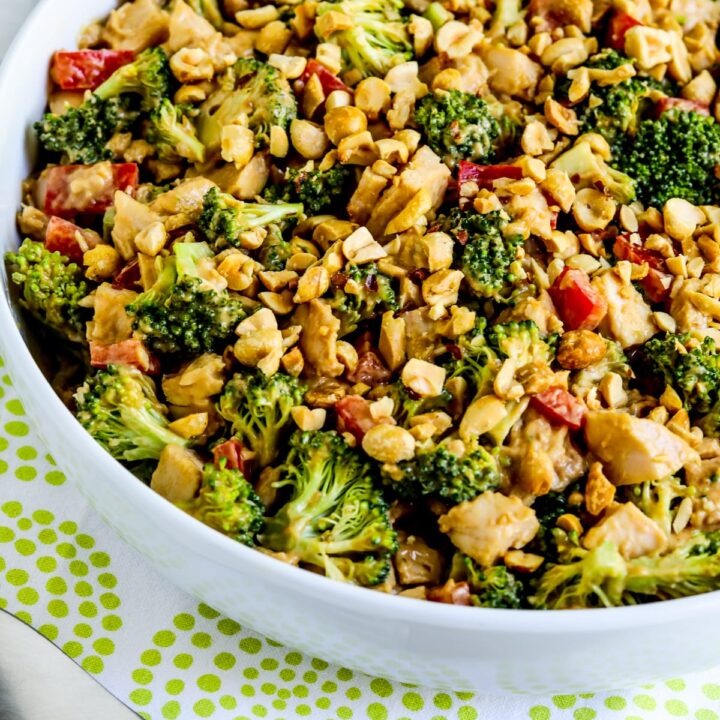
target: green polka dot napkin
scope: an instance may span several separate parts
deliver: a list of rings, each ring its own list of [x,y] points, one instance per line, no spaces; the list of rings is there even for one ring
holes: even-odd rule
[[[463,692],[439,692],[368,677],[298,653],[251,631],[171,586],[104,526],[54,462],[31,427],[0,356],[0,605],[38,630],[142,717],[154,720],[211,718],[225,720],[310,718],[320,720],[592,720],[597,717],[624,720],[652,720],[675,717],[702,720],[720,720],[720,669],[616,694],[559,695],[549,698],[523,697],[492,697]]]

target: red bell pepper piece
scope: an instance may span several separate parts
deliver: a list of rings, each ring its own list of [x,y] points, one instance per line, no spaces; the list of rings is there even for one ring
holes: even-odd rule
[[[62,90],[95,90],[118,69],[134,60],[134,52],[127,50],[117,50],[101,49],[96,50],[62,51],[56,52],[52,60],[51,75],[53,79]]]
[[[39,182],[40,194],[45,213],[70,220],[80,213],[102,214],[112,205],[115,192],[121,190],[132,194],[137,187],[139,180],[139,169],[137,164],[129,163],[112,164],[106,163],[112,172],[101,187],[91,195],[84,193],[73,193],[72,182],[95,166],[72,165],[51,167],[42,174]]]
[[[495,180],[507,178],[507,179],[518,180],[523,178],[522,168],[512,165],[482,165],[462,160],[459,162],[458,179],[459,186],[466,182],[475,182],[479,185],[486,185],[490,184]]]
[[[326,97],[333,91],[340,90],[352,93],[352,90],[335,75],[331,72],[321,63],[314,59],[309,59],[300,80],[304,87],[312,75],[317,75]]]
[[[117,364],[130,365],[147,374],[158,374],[161,368],[159,360],[151,354],[140,340],[131,338],[120,342],[109,345],[102,345],[96,342],[90,342],[91,366],[105,369],[108,365]]]
[[[379,422],[372,417],[369,401],[358,395],[348,395],[335,403],[335,409],[337,417],[337,431],[340,433],[347,432],[353,435],[359,444],[361,443],[366,433]]]
[[[653,268],[650,268],[647,275],[639,281],[647,298],[653,303],[661,303],[668,299],[670,293],[672,278],[670,274],[662,272]]]
[[[44,244],[47,249],[52,252],[58,252],[77,264],[82,264],[84,252],[96,246],[100,240],[96,233],[81,228],[73,223],[53,215],[49,221],[47,226]]]
[[[632,28],[644,24],[627,13],[620,11],[616,11],[611,18],[608,30],[607,39],[607,45],[616,50],[623,51],[625,43],[625,34]]]
[[[683,112],[695,112],[702,115],[710,116],[710,108],[708,104],[702,103],[697,101],[684,98],[666,97],[659,100],[655,106],[655,116],[659,117],[665,112],[673,109],[677,109]]]
[[[137,259],[134,259],[124,266],[123,266],[114,278],[111,286],[115,289],[135,289],[135,286],[140,282],[141,278],[139,263]]]
[[[587,411],[587,406],[562,387],[553,387],[531,397],[531,405],[540,413],[553,424],[565,425],[574,430],[579,430],[583,425]]]
[[[613,252],[619,260],[626,260],[634,264],[642,264],[646,263],[652,268],[659,270],[664,270],[666,266],[664,258],[658,252],[647,249],[636,243],[632,243],[626,235],[619,235],[616,239],[613,248]]]
[[[249,469],[249,463],[248,452],[242,444],[236,437],[219,444],[213,448],[213,457],[215,465],[219,467],[221,459],[226,459],[225,467],[231,469],[239,469],[243,474],[247,476]]]
[[[595,329],[607,312],[607,303],[605,299],[590,283],[588,275],[583,270],[565,267],[548,291],[561,319],[567,330],[586,329]]]

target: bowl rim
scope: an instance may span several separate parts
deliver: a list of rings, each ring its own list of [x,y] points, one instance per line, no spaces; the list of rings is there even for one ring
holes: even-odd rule
[[[641,605],[568,611],[463,607],[397,596],[336,581],[281,561],[236,542],[196,520],[153,491],[105,451],[82,427],[56,394],[36,363],[13,317],[8,291],[7,272],[3,267],[0,307],[0,343],[12,370],[21,367],[41,403],[66,420],[63,427],[69,442],[86,458],[88,464],[106,470],[100,474],[102,481],[120,485],[130,504],[161,517],[164,524],[183,536],[196,538],[198,551],[211,556],[215,564],[244,563],[257,574],[272,575],[291,591],[301,591],[306,597],[347,609],[360,615],[381,615],[386,619],[398,618],[417,625],[441,629],[461,628],[469,632],[487,630],[500,634],[504,633],[537,635],[617,632],[625,629],[658,626],[693,616],[715,614],[720,606],[720,590],[686,598],[660,601]],[[10,46],[0,66],[0,97],[9,97],[10,76],[14,67],[21,62],[36,30],[52,16],[51,7],[62,5],[62,0],[41,0],[27,17]],[[21,136],[18,128],[13,129],[13,103],[0,105],[0,123],[8,142],[11,136]],[[7,211],[15,213],[17,206],[8,201]],[[0,214],[5,211],[5,203],[0,203]]]

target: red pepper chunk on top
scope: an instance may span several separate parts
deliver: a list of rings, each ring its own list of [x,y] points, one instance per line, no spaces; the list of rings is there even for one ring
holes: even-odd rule
[[[90,50],[86,49],[77,51],[57,51],[53,57],[51,72],[51,77],[62,90],[95,90],[117,70],[121,67],[128,64],[134,60],[134,52],[127,50],[114,50],[106,49]]]
[[[592,330],[596,328],[607,313],[607,301],[590,283],[589,277],[584,271],[566,266],[556,279],[548,291],[557,311],[567,330],[587,329]]]
[[[578,430],[582,427],[588,410],[584,404],[562,387],[553,387],[531,397],[531,405],[551,423],[568,426],[571,430]]]

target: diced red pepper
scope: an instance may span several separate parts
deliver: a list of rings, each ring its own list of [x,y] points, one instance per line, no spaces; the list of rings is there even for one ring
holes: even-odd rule
[[[242,444],[236,437],[219,444],[213,448],[213,457],[215,465],[219,467],[221,459],[226,459],[226,468],[233,469],[239,469],[244,475],[248,475],[250,461],[248,456],[248,452]]]
[[[119,271],[113,280],[112,285],[113,289],[135,289],[136,285],[140,282],[141,277],[139,263],[137,259],[133,259]]]
[[[92,367],[104,368],[112,364],[121,364],[133,366],[147,374],[158,374],[160,370],[159,360],[151,354],[140,340],[131,338],[120,342],[109,345],[102,345],[96,342],[90,342],[90,349],[91,363]]]
[[[626,260],[634,264],[642,264],[646,263],[652,268],[659,270],[664,270],[666,266],[664,258],[658,252],[647,249],[636,243],[632,243],[626,235],[619,235],[616,239],[613,248],[614,255],[620,260]]]
[[[565,267],[548,291],[559,314],[567,330],[586,329],[590,330],[595,329],[607,312],[607,303],[605,299],[590,283],[589,277],[584,271],[573,268]]]
[[[482,165],[462,160],[459,162],[458,175],[458,182],[460,186],[467,182],[474,182],[482,186],[490,184],[495,180],[506,178],[514,180],[520,180],[523,176],[522,168],[512,165]]]
[[[51,70],[51,76],[60,88],[64,90],[95,90],[118,69],[134,60],[134,52],[127,50],[117,50],[101,49],[96,50],[62,51],[56,52],[53,58]]]
[[[650,268],[647,275],[639,281],[647,298],[653,303],[661,303],[669,298],[672,279],[670,274],[662,272],[653,268]]]
[[[46,230],[44,246],[52,252],[58,252],[77,264],[82,264],[84,252],[96,246],[100,240],[99,236],[92,231],[83,229],[76,225],[59,217],[53,216],[49,221]]]
[[[366,433],[373,427],[382,423],[372,417],[370,410],[370,402],[364,398],[358,395],[348,395],[335,403],[335,409],[337,417],[337,431],[340,433],[347,432],[353,435],[359,444],[361,443]]]
[[[632,28],[644,24],[627,13],[620,11],[616,11],[611,18],[608,30],[607,39],[607,45],[616,50],[620,51],[624,51],[625,39],[625,34]]]
[[[710,108],[708,104],[684,98],[670,97],[665,97],[658,100],[655,106],[655,116],[658,117],[665,112],[673,109],[677,109],[683,112],[694,112],[706,116],[710,116]]]
[[[574,430],[579,430],[583,425],[587,411],[586,405],[576,398],[563,388],[559,387],[553,387],[531,397],[531,405],[548,420],[552,423],[567,426]]]
[[[314,59],[310,59],[307,63],[304,72],[300,78],[303,88],[312,75],[317,75],[323,90],[326,97],[333,91],[340,90],[351,93],[353,91],[334,74],[318,61]]]
[[[103,183],[98,183],[99,189],[90,195],[85,193],[72,193],[72,182],[84,173],[91,171],[94,166],[72,165],[51,167],[43,173],[39,181],[39,193],[45,213],[70,220],[80,213],[102,214],[112,205],[115,192],[121,190],[132,194],[137,187],[139,180],[139,169],[136,163],[107,164],[112,175]],[[102,174],[98,170],[98,178],[102,178]]]

